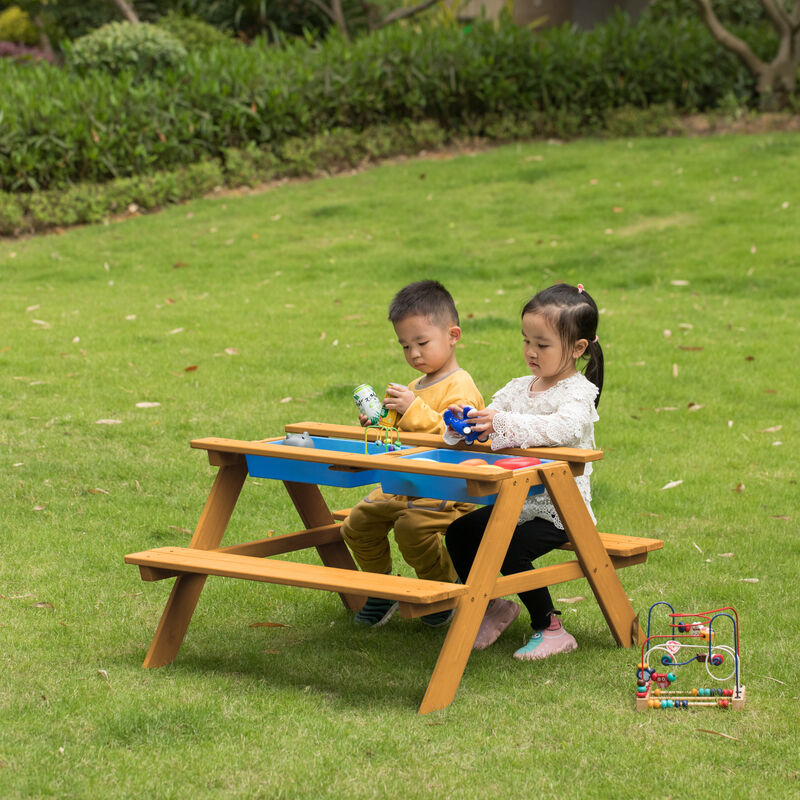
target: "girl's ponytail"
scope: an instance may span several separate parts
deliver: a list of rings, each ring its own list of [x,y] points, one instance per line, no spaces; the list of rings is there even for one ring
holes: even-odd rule
[[[590,341],[582,357],[587,360],[583,373],[588,380],[595,384],[598,388],[598,393],[595,399],[595,406],[597,407],[602,392],[604,375],[604,357],[602,348],[596,336],[594,340]]]

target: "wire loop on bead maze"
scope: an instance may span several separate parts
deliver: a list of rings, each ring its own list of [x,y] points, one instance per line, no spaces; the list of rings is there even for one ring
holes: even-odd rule
[[[365,427],[364,435],[365,447],[365,455],[368,455],[369,431],[373,429],[376,433],[375,443],[384,445],[390,453],[403,444],[400,440],[400,432],[398,428],[393,426],[388,426],[377,423]]]

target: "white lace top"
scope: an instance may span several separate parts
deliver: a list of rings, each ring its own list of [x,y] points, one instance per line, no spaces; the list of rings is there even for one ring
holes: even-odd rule
[[[599,389],[579,372],[542,392],[531,392],[532,375],[513,379],[495,394],[488,408],[498,410],[492,421],[495,432],[491,442],[492,451],[511,447],[558,446],[594,449],[594,423],[599,420],[594,403]],[[537,517],[552,521],[559,529],[564,528],[548,494],[544,493],[527,497],[519,520],[520,524]],[[591,506],[590,475],[592,471],[592,463],[586,463],[584,475],[576,477],[577,485],[592,518],[596,522]]]

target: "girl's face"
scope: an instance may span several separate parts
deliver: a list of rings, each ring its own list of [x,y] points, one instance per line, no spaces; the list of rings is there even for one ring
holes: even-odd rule
[[[537,390],[544,390],[553,386],[562,380],[576,373],[575,361],[583,352],[589,343],[584,339],[578,340],[570,353],[565,352],[560,335],[546,317],[538,312],[525,314],[522,319],[522,329],[525,359],[532,374],[539,379],[536,386]]]

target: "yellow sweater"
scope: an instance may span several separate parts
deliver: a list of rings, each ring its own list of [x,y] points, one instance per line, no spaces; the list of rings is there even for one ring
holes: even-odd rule
[[[419,390],[416,385],[425,378],[425,375],[409,383],[409,387],[415,395],[415,399],[400,419],[398,425],[399,429],[404,431],[443,434],[446,428],[441,415],[451,405],[468,406],[479,409],[484,409],[484,401],[471,376],[466,370],[459,368],[452,373]]]

